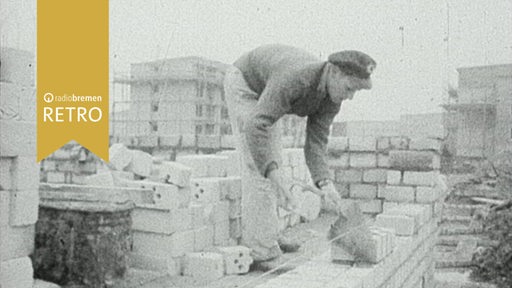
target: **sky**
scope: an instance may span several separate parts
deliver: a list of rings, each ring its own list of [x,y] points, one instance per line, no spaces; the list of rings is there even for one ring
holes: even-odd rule
[[[372,56],[377,62],[377,68],[372,76],[374,85],[373,90],[358,92],[354,100],[345,102],[337,120],[396,120],[403,114],[430,113],[443,111],[439,106],[445,99],[448,84],[456,86],[457,78],[456,68],[467,66],[512,63],[512,0],[439,1],[405,0],[370,1],[360,0],[307,1],[299,0],[278,1],[218,0],[213,1],[199,0],[168,1],[164,0],[110,0],[110,65],[111,75],[128,72],[130,63],[149,61],[156,59],[186,56],[201,56],[230,64],[243,53],[264,44],[279,43],[300,47],[325,60],[330,53],[348,49],[360,50]],[[0,0],[1,45],[35,51],[35,0]]]

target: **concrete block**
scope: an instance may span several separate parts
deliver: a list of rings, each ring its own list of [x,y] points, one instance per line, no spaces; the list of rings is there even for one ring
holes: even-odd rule
[[[409,139],[406,137],[397,136],[395,137],[390,137],[390,150],[405,150],[409,149]]]
[[[97,174],[94,174],[84,177],[83,182],[84,185],[99,186],[114,186],[114,179],[110,171],[104,171]]]
[[[175,185],[156,182],[150,181],[133,181],[127,180],[123,182],[123,186],[144,189],[148,189],[153,191],[153,199],[155,207],[159,208],[170,209],[175,209],[188,207],[190,200],[191,196],[190,189],[186,188],[181,188]]]
[[[30,156],[20,156],[15,158],[13,164],[14,165],[12,174],[13,178],[13,185],[12,189],[21,190],[31,190],[38,189],[39,185],[40,175],[39,177],[40,169],[40,165],[36,161],[35,154]]]
[[[377,197],[377,187],[376,185],[368,184],[350,184],[350,196],[351,198],[362,199],[373,199]]]
[[[390,146],[390,138],[388,137],[378,137],[376,141],[377,143],[377,151],[384,152],[389,150]]]
[[[385,213],[390,210],[396,208],[401,203],[396,202],[392,202],[384,201],[383,204],[383,213]]]
[[[212,210],[209,221],[213,224],[223,222],[228,222],[230,214],[230,202],[226,200],[218,202],[212,205]]]
[[[383,210],[383,201],[379,199],[374,199],[370,200],[356,200],[359,205],[362,212],[366,214],[374,214],[381,213]]]
[[[428,187],[418,186],[416,189],[416,202],[419,203],[431,203],[436,201],[440,197],[439,188],[435,187]]]
[[[158,135],[151,134],[147,134],[149,135],[145,135],[140,137],[139,136],[138,147],[150,148],[154,148],[158,146],[158,143],[159,139]]]
[[[133,233],[133,252],[150,256],[161,257],[178,257],[183,256],[187,253],[194,251],[194,230],[179,231],[172,234],[164,234],[145,232],[135,230]]]
[[[386,199],[387,201],[396,202],[414,202],[415,196],[415,192],[414,187],[406,186],[396,186],[388,185],[385,187],[381,187],[383,188],[379,190],[380,194],[379,197]]]
[[[379,214],[376,218],[375,225],[387,228],[393,229],[397,235],[402,236],[409,236],[414,235],[415,231],[416,231],[415,222],[414,218],[406,215],[397,215],[383,214]]]
[[[209,226],[205,226],[195,229],[194,230],[194,251],[202,251],[208,248],[213,247],[214,233],[214,229],[212,225],[207,225]]]
[[[226,171],[227,176],[240,176],[241,166],[241,159],[240,154],[238,151],[234,150],[227,150],[225,151],[219,152],[218,155],[226,157],[228,157]]]
[[[234,219],[230,219],[230,237],[234,239],[237,239],[241,237],[242,235],[241,218],[238,218]]]
[[[227,221],[220,222],[216,222],[213,226],[214,232],[214,237],[213,242],[214,246],[224,246],[229,244],[230,235],[229,232],[229,227],[230,229],[229,223],[229,219],[225,220]]]
[[[332,168],[348,168],[349,166],[349,154],[348,152],[346,153],[342,153],[334,155],[329,155],[327,162],[328,166]]]
[[[400,203],[397,207],[386,212],[386,214],[399,214],[406,215],[410,216],[414,218],[416,222],[418,227],[428,222],[432,217],[432,213],[430,205],[414,204],[406,204]]]
[[[210,204],[218,202],[223,198],[221,197],[224,186],[221,185],[220,179],[216,178],[192,178],[191,181],[191,191],[192,195],[191,196],[192,200],[199,203]]]
[[[177,276],[181,274],[181,264],[178,258],[165,257],[151,256],[139,253],[130,253],[130,268],[134,268],[142,270],[160,271],[165,273],[170,276]]]
[[[224,260],[225,273],[228,275],[239,274],[243,274],[248,273],[249,267],[253,261],[252,257],[250,255],[251,251],[252,250],[244,246],[234,246],[230,247],[217,247],[215,251],[219,253],[223,256]]]
[[[331,260],[335,262],[354,262],[355,258],[348,249],[342,246],[342,245],[333,244],[330,246],[331,256]]]
[[[10,209],[9,222],[11,226],[23,226],[35,224],[38,218],[39,198],[39,193],[37,189],[35,190],[18,190],[10,191]]]
[[[176,157],[176,162],[181,163],[191,168],[192,168],[192,178],[211,177],[225,177],[227,173],[227,166],[229,162],[229,158],[225,156],[213,155],[184,155]]]
[[[363,182],[370,183],[386,183],[387,179],[387,170],[385,169],[369,169],[363,171]]]
[[[398,185],[401,183],[402,177],[402,173],[401,171],[393,170],[388,170],[387,173],[387,181],[386,181],[388,185]]]
[[[14,189],[13,180],[14,166],[14,162],[15,158],[13,157],[0,157],[0,191],[5,190],[9,190]]]
[[[301,200],[298,205],[297,209],[302,217],[306,220],[311,221],[317,218],[321,210],[322,206],[321,200],[319,196],[311,192],[307,191],[303,193],[303,197],[301,197]]]
[[[389,168],[389,156],[385,154],[379,154],[381,153],[377,154],[377,167],[382,168]]]
[[[241,199],[240,198],[233,200],[229,200],[229,219],[233,219],[241,217]]]
[[[335,151],[347,151],[349,147],[349,139],[346,137],[329,137],[328,142],[328,146],[327,144],[328,150]]]
[[[46,173],[46,178],[48,183],[65,183],[66,181],[66,173],[64,172],[50,171]]]
[[[150,178],[154,181],[166,183],[173,184],[180,187],[186,187],[190,186],[190,180],[192,172],[191,168],[188,167],[180,163],[168,161],[162,161],[162,163],[153,166],[152,174]]]
[[[114,179],[115,185],[119,185],[116,181],[118,180],[116,179],[129,180],[134,180],[135,178],[135,177],[134,173],[127,171],[117,171],[113,170],[115,171],[111,171],[111,173]]]
[[[0,82],[4,82],[13,83],[24,86],[35,86],[35,74],[36,64],[34,55],[29,51],[6,47],[0,47],[0,57],[2,64],[0,67]]]
[[[242,197],[241,178],[238,176],[227,176],[229,177],[219,178],[221,179],[221,183],[226,191],[226,195],[220,195],[224,197],[221,198],[226,198],[232,200],[236,199],[240,199]]]
[[[377,146],[376,145],[377,142],[375,137],[362,137],[354,136],[349,138],[349,150],[352,151],[366,151],[364,152],[371,151],[376,151]]]
[[[224,260],[222,255],[218,253],[208,252],[202,252],[200,253],[189,253],[185,256],[184,261],[184,265],[183,274],[186,276],[190,276],[194,278],[210,280],[215,280],[221,278],[224,274]]]
[[[149,177],[151,174],[152,170],[153,160],[151,155],[145,152],[138,150],[132,150],[132,160],[129,165],[125,168],[128,171],[130,171],[137,175],[144,177]]]
[[[192,228],[191,217],[190,213],[188,209],[166,209],[158,208],[153,205],[146,205],[140,204],[132,211],[132,229],[141,231],[165,234],[171,234],[180,231],[185,231]]]
[[[220,147],[223,148],[234,148],[239,147],[238,141],[238,137],[237,137],[233,135],[222,135],[220,139]]]
[[[132,151],[128,149],[125,145],[120,143],[117,143],[112,145],[109,149],[109,161],[112,166],[117,170],[122,170],[128,166],[131,162],[133,158],[133,156]]]
[[[376,154],[374,153],[366,153],[360,152],[362,153],[351,153],[350,158],[350,167],[359,168],[369,168],[376,167],[377,165],[377,161]]]
[[[362,170],[351,169],[349,170],[340,169],[335,171],[335,178],[337,183],[358,183],[362,182],[362,177],[363,173]]]
[[[0,226],[2,230],[0,234],[0,257],[1,261],[11,260],[18,258],[25,257],[33,253],[34,247],[35,229],[35,225],[22,226],[16,227],[11,227],[5,224]],[[6,210],[4,214],[8,214]],[[7,218],[3,221],[7,222]],[[2,217],[4,217],[3,213],[2,211]]]
[[[439,153],[441,152],[442,144],[442,140],[438,139],[430,138],[412,138],[410,141],[409,145],[409,149],[412,150],[426,150],[435,151]]]
[[[0,105],[7,114],[7,118],[14,117],[18,120],[34,122],[36,121],[36,98],[35,91],[34,87],[29,87],[12,83],[0,82],[0,95],[2,95],[0,98]]]
[[[0,282],[3,288],[31,288],[34,282],[33,277],[33,270],[32,263],[29,257],[24,257],[0,262]]]
[[[433,187],[438,183],[439,173],[438,171],[423,172],[405,171],[403,177],[403,183],[406,185],[411,185],[422,186]]]
[[[193,229],[196,229],[204,226],[208,224],[210,215],[211,213],[211,207],[207,210],[204,204],[201,204],[192,202],[189,207],[189,213],[191,216],[191,224]]]
[[[440,169],[440,158],[439,154],[433,152],[427,151],[415,151],[398,150],[394,151],[389,151],[389,164],[392,169],[400,170],[415,171],[429,171],[436,170]]]

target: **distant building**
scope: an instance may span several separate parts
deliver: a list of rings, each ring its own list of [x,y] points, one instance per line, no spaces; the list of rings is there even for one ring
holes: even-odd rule
[[[127,84],[129,89],[125,89],[123,97],[114,101],[112,117],[111,132],[112,136],[144,136],[155,135],[159,136],[178,135],[192,138],[198,135],[220,136],[231,133],[228,115],[224,97],[223,82],[226,64],[198,57],[184,57],[132,64],[129,77],[115,77],[114,84]]]
[[[488,157],[511,146],[512,142],[512,63],[503,65],[495,65],[459,68],[459,86],[456,100],[444,105],[445,109],[454,115],[455,126],[453,130],[456,155],[464,157]]]

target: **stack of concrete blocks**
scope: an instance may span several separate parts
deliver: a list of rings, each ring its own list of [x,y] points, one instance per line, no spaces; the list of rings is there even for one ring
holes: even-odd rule
[[[99,158],[74,141],[71,141],[60,148],[46,158],[41,161],[41,169],[40,178],[41,182],[54,183],[79,184],[85,184],[85,178],[90,175],[97,173],[98,169]]]
[[[364,213],[375,215],[383,212],[386,208],[402,202],[422,203],[433,207],[438,214],[441,207],[441,200],[445,189],[439,185],[439,177],[441,140],[432,138],[421,138],[410,139],[406,137],[354,137],[350,138],[344,137],[331,137],[329,141],[329,165],[334,174],[335,184],[342,197],[356,200]]]
[[[26,288],[34,286],[32,262],[29,257],[34,248],[35,226],[38,216],[39,195],[38,191],[40,167],[36,160],[36,116],[35,107],[36,103],[34,81],[35,64],[33,55],[28,52],[2,47],[0,53],[1,64],[0,69],[0,286],[4,288]]]
[[[249,248],[242,246],[231,246],[229,247],[218,247],[207,252],[202,252],[188,253],[185,257],[183,263],[183,274],[186,276],[190,276],[196,278],[208,280],[213,280],[218,279],[225,275],[233,275],[244,274],[248,272],[253,260],[250,254],[251,250]]]

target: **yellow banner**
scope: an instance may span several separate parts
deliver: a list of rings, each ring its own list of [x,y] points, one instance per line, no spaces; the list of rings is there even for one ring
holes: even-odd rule
[[[66,143],[72,140],[76,141],[104,160],[108,161],[109,130],[109,47],[108,0],[37,0],[37,151],[37,161],[42,160]]]

